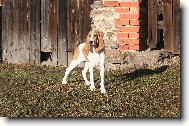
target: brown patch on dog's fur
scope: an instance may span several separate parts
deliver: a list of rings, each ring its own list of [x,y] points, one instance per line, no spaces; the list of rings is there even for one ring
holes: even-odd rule
[[[88,58],[87,57],[89,53],[90,48],[89,43],[91,32],[89,32],[86,39],[85,44],[85,45],[82,50],[82,52],[86,60],[87,62],[88,60]],[[73,56],[73,60],[76,60],[78,58],[79,54],[79,47],[77,47],[74,51]]]
[[[102,32],[98,32],[97,35],[97,46],[98,46],[95,50],[95,52],[99,52],[100,51],[104,48],[105,48],[103,37],[103,33]]]

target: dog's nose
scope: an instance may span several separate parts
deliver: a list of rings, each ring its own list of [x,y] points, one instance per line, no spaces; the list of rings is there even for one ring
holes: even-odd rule
[[[90,45],[93,45],[93,41],[91,39],[89,42]]]

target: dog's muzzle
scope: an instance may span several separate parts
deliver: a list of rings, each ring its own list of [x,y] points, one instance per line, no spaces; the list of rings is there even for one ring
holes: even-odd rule
[[[97,44],[95,40],[91,41],[93,40],[89,41],[90,47],[90,52],[93,53],[93,46],[95,49]]]

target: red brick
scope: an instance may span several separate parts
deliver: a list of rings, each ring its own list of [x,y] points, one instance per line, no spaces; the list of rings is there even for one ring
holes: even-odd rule
[[[139,14],[140,12],[140,8],[138,7],[130,7],[129,13],[130,12],[132,14]]]
[[[130,23],[128,23],[132,26],[133,24],[134,26],[138,26],[141,25],[139,26],[143,25],[147,25],[147,21],[143,20],[130,20]]]
[[[139,19],[140,17],[140,15],[138,14],[120,14],[120,19]]]
[[[127,44],[133,44],[134,45],[142,43],[141,42],[141,40],[137,39],[118,39],[118,44],[122,44],[120,45]]]
[[[128,38],[128,33],[117,33],[117,37],[120,38]]]
[[[119,49],[122,50],[129,50],[129,45],[119,45]]]
[[[115,12],[118,13],[129,13],[129,8],[122,7],[120,8],[115,8]]]
[[[129,33],[129,38],[139,38],[139,33]]]
[[[119,29],[120,32],[139,32],[140,31],[140,27],[133,27],[135,26],[131,27],[127,27],[121,26]]]
[[[119,6],[119,2],[117,1],[105,1],[104,4],[104,6],[111,7],[115,7]]]
[[[123,7],[139,7],[140,6],[140,2],[120,2],[120,6]]]
[[[139,50],[140,49],[139,45],[129,45],[129,50]]]
[[[115,25],[123,25],[121,26],[129,25],[129,20],[115,20]]]
[[[122,39],[118,39],[118,43],[119,45],[123,45],[126,44],[126,40],[128,39],[120,38]]]
[[[121,39],[118,39],[118,44],[123,45],[125,44],[130,45],[128,44],[133,45],[138,45],[142,43],[142,40],[138,39],[128,39],[130,38],[123,39],[119,38]]]
[[[124,45],[125,43],[125,39],[118,39],[118,44],[120,45]]]
[[[140,44],[140,40],[138,39],[127,39],[127,43],[130,44],[137,45],[135,44]]]
[[[145,33],[129,33],[129,38],[147,38],[147,34]]]

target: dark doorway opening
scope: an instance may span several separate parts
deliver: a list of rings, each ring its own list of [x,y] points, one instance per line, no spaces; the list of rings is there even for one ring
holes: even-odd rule
[[[158,31],[157,35],[158,39],[157,37],[158,41],[156,50],[157,48],[159,50],[164,48],[164,37],[163,26],[163,22],[164,16],[163,18],[163,13],[161,12],[158,16]]]
[[[41,63],[45,61],[52,61],[52,52],[45,52],[41,51]]]

